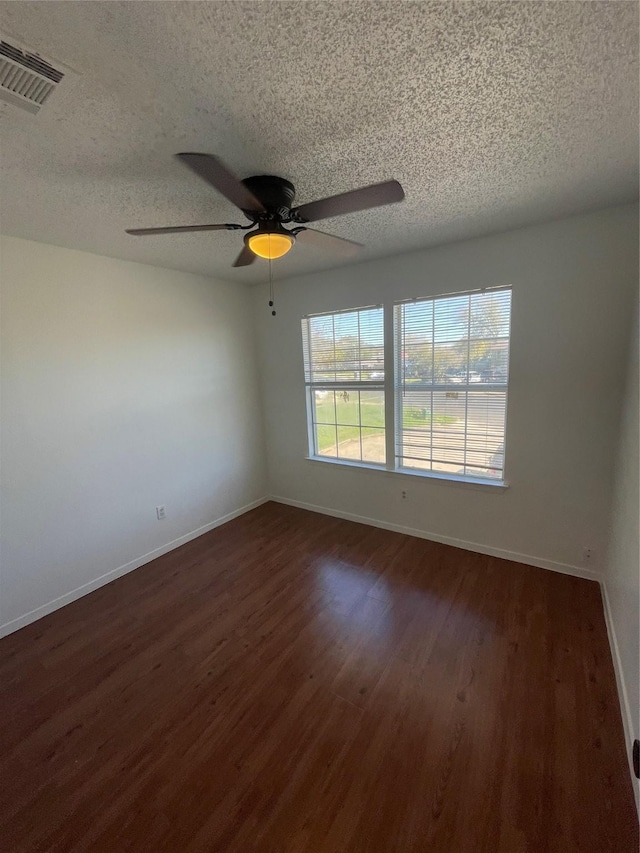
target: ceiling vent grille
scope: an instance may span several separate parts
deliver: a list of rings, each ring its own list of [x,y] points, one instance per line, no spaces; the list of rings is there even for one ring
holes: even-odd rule
[[[4,41],[0,41],[0,99],[35,114],[39,111],[64,76],[64,72],[60,71],[38,56],[27,52]]]

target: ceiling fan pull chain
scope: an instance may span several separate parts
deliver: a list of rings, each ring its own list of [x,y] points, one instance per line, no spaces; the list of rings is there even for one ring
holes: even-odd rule
[[[274,292],[272,274],[272,269],[271,258],[268,259],[269,267],[269,282],[270,292],[269,305],[272,309],[272,316],[276,316],[276,311],[273,306],[274,306]]]

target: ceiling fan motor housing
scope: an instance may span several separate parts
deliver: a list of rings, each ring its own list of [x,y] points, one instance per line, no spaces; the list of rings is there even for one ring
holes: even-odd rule
[[[295,188],[293,184],[278,176],[263,175],[246,178],[242,182],[265,207],[266,213],[258,214],[254,211],[242,209],[245,216],[253,222],[257,220],[270,220],[291,221],[290,213],[295,197]]]

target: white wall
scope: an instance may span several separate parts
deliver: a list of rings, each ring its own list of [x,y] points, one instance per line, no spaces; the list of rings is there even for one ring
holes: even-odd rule
[[[130,569],[156,555],[169,543],[264,496],[265,490],[264,452],[248,288],[190,275],[12,238],[1,239],[0,271],[2,287],[2,561],[0,620],[5,633],[45,613],[61,595],[65,604],[83,584],[89,592],[97,578],[127,565]],[[157,522],[154,507],[166,504],[167,519]]]
[[[608,606],[614,656],[617,666],[617,676],[621,686],[629,755],[634,738],[640,738],[640,568],[639,429],[639,386],[638,309],[636,304],[632,342],[629,352],[626,387],[623,401],[619,444],[616,463],[611,522],[611,535],[604,579]],[[640,786],[635,782],[636,801],[640,805]]]
[[[637,207],[626,206],[498,235],[276,282],[277,317],[269,316],[266,287],[257,288],[254,296],[260,359],[271,494],[288,500],[408,528],[454,543],[469,543],[484,550],[555,568],[588,571],[600,568],[605,556],[619,410],[623,392],[629,316],[638,274]],[[512,333],[506,467],[509,490],[455,484],[398,474],[364,470],[305,460],[307,440],[300,318],[309,313],[381,303],[389,307],[393,300],[509,284],[513,286]],[[592,565],[585,565],[582,556],[584,545],[593,548]],[[401,503],[400,490],[407,488],[409,500]]]

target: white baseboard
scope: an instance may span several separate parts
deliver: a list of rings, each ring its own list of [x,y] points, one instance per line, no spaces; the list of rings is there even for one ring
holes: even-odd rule
[[[91,592],[123,575],[128,573],[190,541],[267,502],[269,498],[263,497],[239,508],[217,519],[167,543],[68,592],[36,608],[31,611],[4,624],[0,625],[0,638],[12,633]]]
[[[442,535],[355,514],[272,495],[269,500],[280,503],[323,514],[371,526],[437,542],[443,544],[545,569],[582,578],[599,582],[601,578],[596,571],[535,556],[511,551]]]
[[[638,812],[640,819],[640,783],[634,775],[632,763],[632,748],[634,737],[634,727],[618,643],[610,603],[606,582],[604,579],[601,583],[605,619],[612,656],[621,711],[624,731],[626,751],[635,799]]]

